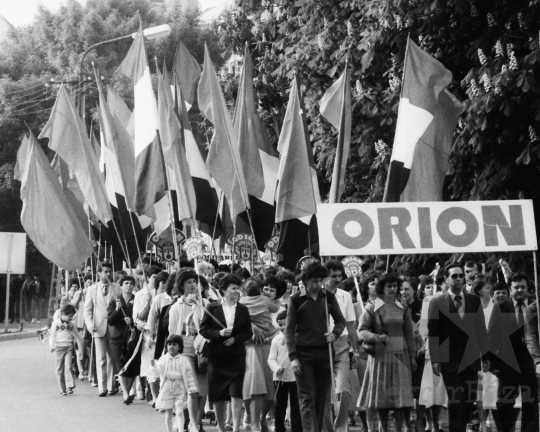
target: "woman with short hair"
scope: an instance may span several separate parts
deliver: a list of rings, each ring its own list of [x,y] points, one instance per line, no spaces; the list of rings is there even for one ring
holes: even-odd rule
[[[375,355],[369,356],[367,366],[359,399],[359,405],[368,408],[376,408],[383,432],[388,432],[388,417],[390,409],[395,411],[396,430],[401,430],[403,419],[409,425],[410,410],[414,407],[411,370],[416,370],[416,349],[413,331],[413,323],[408,306],[397,300],[402,281],[399,277],[393,274],[385,274],[378,281],[376,289],[378,297],[374,303],[369,303],[366,307],[366,312],[361,316],[359,332],[361,340],[375,346]]]
[[[225,432],[225,402],[231,400],[233,419],[233,432],[239,432],[241,419],[243,382],[246,368],[246,355],[245,344],[253,335],[248,308],[238,302],[240,296],[241,278],[233,274],[227,274],[220,282],[219,288],[223,299],[207,306],[208,313],[202,318],[200,333],[203,337],[211,341],[208,372],[209,401],[214,404],[219,432]]]

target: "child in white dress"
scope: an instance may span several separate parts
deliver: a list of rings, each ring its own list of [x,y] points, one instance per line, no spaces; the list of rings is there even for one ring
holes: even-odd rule
[[[173,432],[173,408],[175,409],[176,417],[176,429],[183,430],[184,420],[183,412],[187,407],[187,398],[189,393],[191,398],[197,399],[199,391],[196,385],[189,360],[181,354],[183,350],[183,340],[181,336],[173,334],[169,336],[166,343],[167,349],[167,354],[163,355],[158,361],[152,360],[151,365],[154,374],[160,377],[160,388],[159,395],[156,401],[156,409],[165,410],[166,414],[165,418],[167,432]],[[192,431],[197,431],[197,426],[196,422],[191,422],[190,427]]]

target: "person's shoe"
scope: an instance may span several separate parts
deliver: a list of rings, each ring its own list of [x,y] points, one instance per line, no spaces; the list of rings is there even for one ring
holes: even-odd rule
[[[145,400],[145,395],[141,392],[137,392],[135,399],[140,400]]]
[[[113,396],[117,394],[118,393],[119,393],[118,389],[114,389],[116,390],[108,391],[108,395],[111,396]]]
[[[228,431],[232,431],[233,429],[232,425],[231,424],[227,422],[225,425],[225,430]]]
[[[260,423],[261,427],[261,432],[269,432],[268,424],[266,419],[262,420],[261,421]]]
[[[92,382],[91,385],[93,387],[98,387],[98,384],[94,382]]]
[[[66,396],[67,396],[67,392],[63,391],[59,393],[61,394],[59,395]]]
[[[198,432],[206,432],[204,428],[203,429],[203,425],[202,422],[198,424]]]
[[[33,324],[37,323],[37,321],[34,317],[31,321],[32,325]]]
[[[106,397],[108,393],[107,391],[102,391],[104,392],[100,392],[98,396],[101,397]]]
[[[67,394],[69,395],[72,395],[74,393],[72,388],[70,388],[67,390]]]

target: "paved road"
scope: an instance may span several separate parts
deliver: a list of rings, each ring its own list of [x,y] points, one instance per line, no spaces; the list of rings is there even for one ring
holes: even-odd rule
[[[136,401],[127,407],[123,404],[121,395],[103,398],[97,397],[97,388],[91,386],[87,381],[78,382],[73,396],[60,396],[55,375],[55,361],[47,343],[38,342],[36,338],[21,340],[0,342],[0,432],[58,432],[62,431],[77,432],[110,431],[148,432],[165,430],[164,415],[157,412],[141,401]],[[216,432],[216,427],[209,427],[207,422],[204,427],[209,432]]]

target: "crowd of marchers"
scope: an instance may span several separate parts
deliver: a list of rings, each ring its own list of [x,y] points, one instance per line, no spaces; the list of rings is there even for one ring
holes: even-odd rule
[[[164,412],[166,431],[204,432],[204,420],[216,421],[219,432],[231,431],[320,432],[345,432],[358,422],[363,432],[388,432],[390,420],[395,422],[395,430],[443,432],[443,416],[447,416],[449,432],[470,430],[512,432],[519,417],[522,431],[539,431],[538,378],[540,371],[540,351],[534,287],[524,272],[503,276],[482,272],[480,263],[454,264],[429,276],[410,277],[370,269],[357,279],[346,278],[342,262],[307,260],[295,273],[273,266],[256,275],[235,264],[226,266],[211,262],[181,261],[178,270],[170,274],[155,262],[143,262],[133,275],[113,271],[110,263],[101,262],[97,274],[69,281],[50,329],[49,344],[56,357],[56,372],[61,396],[73,394],[78,379],[96,387],[99,398],[122,393],[124,405],[146,400],[154,410]]]

